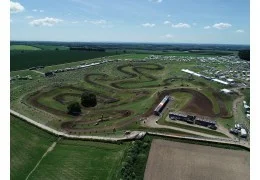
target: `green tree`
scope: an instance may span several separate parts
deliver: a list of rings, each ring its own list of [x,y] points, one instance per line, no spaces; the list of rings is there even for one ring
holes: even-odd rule
[[[78,102],[74,102],[70,104],[69,104],[67,108],[68,109],[68,113],[74,115],[79,115],[81,112],[81,108],[79,103]]]
[[[87,92],[84,92],[81,96],[81,104],[85,107],[92,107],[96,106],[97,102],[97,99],[95,94]]]

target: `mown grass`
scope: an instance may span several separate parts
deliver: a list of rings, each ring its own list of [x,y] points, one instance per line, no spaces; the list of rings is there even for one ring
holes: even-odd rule
[[[29,173],[34,167],[45,152],[49,147],[57,138],[37,128],[30,125],[18,118],[11,116],[10,127],[10,145],[11,149],[10,154],[10,161],[11,179],[25,179]]]
[[[31,176],[31,179],[51,179],[55,180],[72,179],[98,179],[102,180],[105,179],[110,180],[117,179],[116,176],[119,170],[119,166],[123,157],[124,152],[127,146],[127,143],[121,144],[121,145],[105,143],[97,142],[84,141],[68,140],[61,140],[51,152],[42,160],[40,164],[35,171]]]
[[[118,179],[117,177],[121,162],[124,152],[128,145],[128,143],[118,144],[107,143],[87,141],[69,140],[60,140],[52,151],[45,156],[35,171],[31,174],[30,179],[103,179]],[[11,116],[11,143],[11,179],[25,179],[53,142],[57,140],[57,137],[39,129],[25,122],[18,118]]]

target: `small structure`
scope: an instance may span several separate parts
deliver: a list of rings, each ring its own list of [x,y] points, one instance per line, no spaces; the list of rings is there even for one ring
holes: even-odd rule
[[[206,120],[200,119],[196,119],[195,124],[202,126],[208,127],[211,128],[215,128],[216,126],[216,121]]]
[[[55,73],[51,71],[50,72],[46,72],[45,75],[45,77],[50,77],[55,75]]]
[[[168,102],[169,102],[170,96],[166,95],[168,96],[165,96],[164,98],[154,110],[154,114],[158,116],[159,116]]]
[[[226,94],[228,94],[232,93],[232,91],[228,89],[221,89],[220,92],[222,92]]]

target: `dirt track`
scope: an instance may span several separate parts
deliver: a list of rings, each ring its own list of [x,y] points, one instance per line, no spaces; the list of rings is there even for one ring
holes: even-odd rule
[[[249,161],[250,159],[249,152],[224,149],[206,146],[197,145],[181,143],[163,140],[155,139],[152,143],[145,172],[144,179],[147,180],[157,180],[161,179],[166,180],[191,180],[226,180],[230,179],[241,180],[250,180]]]

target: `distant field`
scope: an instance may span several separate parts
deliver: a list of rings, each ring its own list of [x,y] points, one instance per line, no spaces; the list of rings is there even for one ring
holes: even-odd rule
[[[10,50],[15,50],[19,51],[17,50],[24,51],[22,50],[26,51],[30,50],[30,51],[34,50],[32,51],[36,50],[40,50],[42,49],[37,47],[25,45],[11,45],[10,48]]]
[[[39,48],[43,50],[69,50],[69,47],[63,46],[48,45],[34,45],[34,46]]]
[[[167,141],[157,139],[159,140],[153,140],[149,154],[148,161],[146,167],[144,178],[146,180],[156,180],[160,179],[167,180],[173,179],[178,180],[188,179],[199,180],[206,180],[210,179],[215,180],[225,180],[229,179],[244,180],[249,180],[250,174],[249,165],[250,167],[250,157],[249,152],[244,151],[232,150],[218,148],[198,145]]]
[[[15,51],[11,51],[10,60],[10,65],[11,71],[26,69],[35,66],[44,65],[42,66],[47,66],[59,64],[72,62],[84,60],[101,57],[114,55],[117,53],[113,52],[96,52],[76,51],[61,51],[45,50],[43,51],[33,51],[27,52]]]

